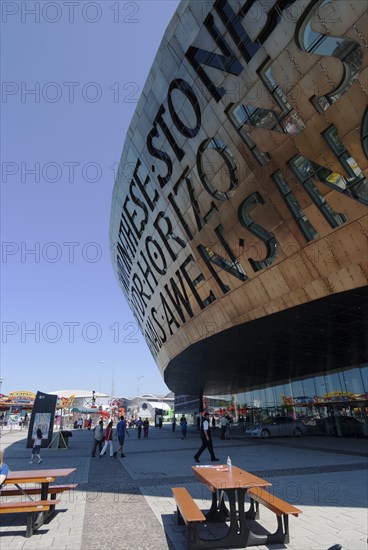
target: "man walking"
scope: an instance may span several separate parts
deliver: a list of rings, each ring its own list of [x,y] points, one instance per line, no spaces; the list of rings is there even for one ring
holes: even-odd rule
[[[181,419],[180,420],[180,425],[182,433],[182,440],[184,440],[186,439],[187,427],[187,421],[185,415],[182,415]]]
[[[124,418],[124,416],[121,416],[119,421],[116,427],[117,437],[118,435],[119,446],[117,450],[113,453],[113,457],[116,459],[117,455],[120,450],[121,453],[121,458],[125,457],[125,453],[124,455],[123,450],[125,439],[125,435],[127,431],[126,422]]]
[[[203,419],[201,427],[201,435],[202,445],[194,456],[195,461],[199,464],[199,458],[203,451],[207,448],[209,452],[211,457],[211,461],[219,461],[219,460],[214,453],[212,441],[210,428],[209,421],[209,412],[204,412]]]
[[[220,424],[221,428],[221,439],[224,440],[228,425],[228,421],[225,415],[224,414],[221,418]]]
[[[136,421],[137,433],[138,439],[142,438],[141,437],[142,428],[143,424],[141,417],[138,417],[140,418]]]
[[[95,457],[96,449],[98,445],[100,453],[102,450],[102,442],[104,435],[103,425],[103,421],[101,419],[98,424],[99,425],[96,425],[93,431],[94,431],[94,442],[91,455],[93,456],[91,457]]]

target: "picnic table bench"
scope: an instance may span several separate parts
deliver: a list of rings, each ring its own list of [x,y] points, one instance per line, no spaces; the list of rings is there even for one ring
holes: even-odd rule
[[[187,530],[187,541],[189,550],[201,550],[213,548],[238,547],[239,548],[289,542],[289,529],[288,518],[290,514],[297,516],[301,513],[299,509],[268,492],[263,488],[271,486],[271,483],[235,466],[230,467],[226,465],[205,465],[192,467],[194,474],[212,493],[212,501],[211,508],[204,513],[200,510],[186,489],[182,487],[171,489],[177,506],[178,523],[185,523]],[[278,529],[273,533],[267,532],[261,533],[253,530],[250,520],[259,519],[259,504],[264,505],[277,515]],[[228,523],[228,528],[217,539],[206,525],[211,522]],[[244,506],[246,495],[250,500],[250,506],[247,511]],[[198,527],[203,524],[200,532]],[[228,501],[225,504],[225,495]]]
[[[292,505],[260,487],[249,488],[247,493],[250,499],[251,506],[249,511],[247,513],[247,517],[254,519],[259,519],[259,504],[261,504],[276,514],[278,526],[276,532],[269,536],[269,540],[271,541],[273,536],[276,542],[290,543],[288,516],[292,515],[297,517],[303,512]]]
[[[27,513],[26,534],[26,539],[32,536],[34,532],[39,526],[36,521],[36,519],[40,513],[49,511],[51,507],[53,507],[61,501],[55,500],[50,501],[46,500],[36,500],[38,501],[15,502],[0,502],[0,514]]]
[[[54,482],[56,477],[64,477],[69,475],[75,471],[75,468],[65,468],[63,469],[37,470],[21,471],[10,471],[4,482],[4,487],[1,492],[0,514],[22,513],[27,512],[27,522],[26,537],[32,536],[33,532],[43,524],[46,518],[49,518],[55,511],[55,506],[61,501],[56,499],[56,495],[62,493],[67,490],[75,488],[77,484],[61,485],[49,485]],[[7,497],[24,496],[30,500],[24,501],[3,501]],[[40,487],[26,487],[30,484],[40,484]],[[32,499],[31,495],[39,495],[39,499]],[[8,488],[11,484],[16,488]]]
[[[34,495],[41,495],[42,487],[35,487],[33,488],[28,488],[4,489],[1,493],[1,497],[11,496]],[[51,495],[51,499],[56,498],[56,494],[59,494],[69,490],[74,489],[79,485],[77,484],[70,484],[68,485],[49,485],[48,490],[48,494]]]
[[[177,506],[177,520],[179,525],[185,523],[187,530],[187,534],[188,548],[191,548],[192,544],[197,540],[197,528],[200,523],[206,521],[206,517],[198,507],[185,487],[179,487],[177,488],[172,488],[172,492]]]

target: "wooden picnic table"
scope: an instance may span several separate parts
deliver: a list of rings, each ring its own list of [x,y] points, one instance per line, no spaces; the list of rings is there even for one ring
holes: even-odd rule
[[[49,484],[55,481],[55,478],[68,476],[76,470],[76,468],[64,468],[60,469],[34,470],[10,471],[4,482],[4,485],[8,485],[12,484],[18,487],[20,484],[41,483],[41,489],[40,500],[47,500]]]
[[[210,509],[205,515],[208,522],[214,521],[219,522],[230,521],[229,528],[225,536],[219,539],[205,541],[202,537],[199,545],[203,548],[244,547],[262,545],[269,543],[269,535],[257,534],[251,531],[246,518],[254,519],[254,516],[248,516],[244,506],[244,499],[248,489],[258,487],[267,487],[273,484],[248,472],[234,465],[230,468],[226,465],[212,465],[204,466],[192,466],[194,474],[212,493],[212,504]],[[227,507],[224,500],[225,495],[227,496],[229,509]]]
[[[18,488],[20,492],[27,496],[26,488],[22,488],[21,485],[34,484],[41,484],[41,490],[39,496],[39,500],[44,502],[48,500],[49,494],[49,487],[50,483],[54,482],[55,478],[68,476],[76,470],[76,468],[63,468],[59,469],[35,470],[10,471],[4,482],[4,485],[13,485]],[[55,506],[52,506],[46,510],[39,513],[34,525],[33,529],[39,528],[44,522],[47,517],[54,512]],[[33,500],[29,495],[28,494],[28,499]],[[38,503],[36,499],[35,504]]]

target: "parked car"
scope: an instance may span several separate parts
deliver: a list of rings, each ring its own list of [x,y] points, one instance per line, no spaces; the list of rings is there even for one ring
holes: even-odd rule
[[[290,436],[301,437],[305,431],[305,427],[303,423],[299,421],[294,420],[289,417],[279,416],[272,419],[259,425],[254,427],[250,432],[252,437],[258,437],[266,439],[270,437]]]
[[[348,416],[338,416],[334,417],[332,416],[317,420],[316,425],[316,429],[321,433],[327,435],[338,436],[338,430],[337,423],[341,424],[340,425],[341,433],[342,436],[364,436],[364,427],[362,423],[354,417]]]

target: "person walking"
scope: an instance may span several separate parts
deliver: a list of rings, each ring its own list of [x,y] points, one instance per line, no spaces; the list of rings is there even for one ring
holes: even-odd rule
[[[185,416],[183,414],[180,420],[180,425],[182,433],[182,440],[184,440],[186,439],[187,427],[187,421]]]
[[[94,441],[91,456],[94,457],[96,452],[97,447],[98,447],[100,452],[102,451],[102,443],[104,435],[103,425],[103,421],[101,420],[100,420],[93,430],[94,434]]]
[[[227,428],[228,423],[227,419],[225,415],[224,414],[221,418],[220,423],[221,431],[221,435],[220,437],[223,441],[225,438],[225,436]]]
[[[116,432],[118,437],[119,445],[118,449],[113,453],[113,457],[116,459],[118,452],[121,452],[121,458],[125,457],[125,453],[124,455],[123,450],[125,440],[125,436],[126,432],[129,435],[124,417],[125,416],[121,416],[119,421],[116,427]]]
[[[200,416],[198,415],[196,420],[197,430],[198,431],[200,431],[200,425],[201,421],[200,420]]]
[[[105,442],[99,456],[102,457],[105,453],[107,449],[108,445],[110,448],[110,457],[113,457],[114,452],[113,449],[113,440],[112,442],[113,434],[113,420],[111,419],[108,424],[105,433]]]
[[[219,460],[214,453],[211,435],[209,420],[209,412],[204,412],[203,419],[201,427],[201,435],[202,445],[194,456],[195,461],[199,464],[199,458],[205,449],[207,448],[209,452],[211,457],[211,461],[219,461]]]
[[[175,432],[176,426],[176,417],[174,414],[172,421],[172,431]]]
[[[33,457],[36,455],[38,459],[38,464],[41,464],[42,460],[41,455],[40,457],[40,452],[42,441],[43,435],[42,437],[42,432],[40,428],[39,427],[36,431],[36,435],[34,439],[34,442],[32,450],[31,459],[29,463],[33,465]]]
[[[149,424],[149,422],[147,418],[145,418],[145,420],[143,422],[143,428],[144,438],[148,438]]]
[[[142,428],[143,424],[141,417],[138,417],[140,418],[136,421],[137,431],[138,439],[142,438],[141,437]]]

